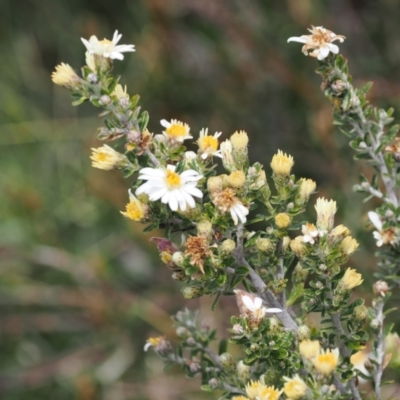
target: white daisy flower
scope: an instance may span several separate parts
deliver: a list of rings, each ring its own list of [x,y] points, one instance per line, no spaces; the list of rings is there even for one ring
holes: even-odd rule
[[[282,312],[282,310],[277,308],[267,308],[262,306],[263,302],[261,298],[259,297],[255,297],[254,300],[249,296],[245,295],[243,296],[242,297],[242,301],[249,311],[253,314],[254,318],[261,319],[265,316],[266,313],[278,313]]]
[[[203,194],[196,186],[198,181],[204,177],[193,169],[185,170],[180,174],[175,172],[176,167],[172,165],[167,165],[167,168],[144,168],[139,171],[139,180],[146,180],[147,182],[141,185],[136,191],[136,196],[145,193],[149,196],[149,201],[156,201],[161,199],[161,203],[168,204],[172,211],[180,210],[185,211],[186,209],[195,207],[195,201],[193,197],[202,198]]]
[[[118,34],[117,29],[114,33],[112,41],[105,39],[99,41],[96,36],[92,35],[89,40],[89,41],[83,38],[80,38],[90,54],[94,54],[102,56],[106,58],[124,60],[123,52],[131,52],[135,51],[134,45],[117,45],[123,34]]]
[[[184,140],[194,138],[190,134],[190,129],[189,125],[180,121],[173,119],[169,122],[164,119],[160,121],[162,126],[167,129],[163,133],[166,138],[172,141],[179,142],[183,142]]]
[[[341,35],[337,35],[331,31],[328,30],[322,27],[313,27],[312,25],[311,29],[308,29],[311,35],[303,35],[299,37],[289,37],[288,42],[292,41],[297,42],[304,43],[302,51],[305,55],[309,55],[318,59],[319,60],[323,60],[328,56],[330,52],[336,55],[339,51],[338,45],[332,44],[332,42],[337,40],[343,43],[345,37]]]
[[[221,136],[222,132],[217,132],[212,136],[208,134],[208,128],[203,128],[200,132],[199,138],[197,141],[199,148],[199,152],[201,155],[201,159],[205,159],[210,156],[214,156],[222,158],[221,150],[218,150],[218,144],[219,146],[218,138]]]

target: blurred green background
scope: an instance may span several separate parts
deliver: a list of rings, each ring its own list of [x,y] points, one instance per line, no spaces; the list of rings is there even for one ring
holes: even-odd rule
[[[336,198],[339,206],[337,221],[350,227],[361,246],[352,263],[364,273],[365,281],[359,292],[370,303],[371,273],[375,268],[373,239],[364,227],[366,213],[374,204],[360,205],[362,196],[351,191],[359,173],[370,174],[370,169],[353,161],[346,139],[332,128],[330,106],[319,89],[319,77],[314,74],[316,61],[301,54],[301,44],[286,44],[287,37],[302,35],[310,25],[322,25],[348,38],[340,48],[349,61],[357,85],[369,80],[376,81],[370,99],[379,105],[399,108],[400,90],[400,3],[395,0],[283,0],[279,1],[169,0],[91,0],[0,0],[0,350],[0,398],[8,400],[58,399],[97,400],[147,400],[212,399],[213,395],[199,392],[197,379],[187,381],[178,370],[172,369],[165,373],[162,364],[154,353],[143,353],[143,346],[148,335],[166,334],[175,338],[169,315],[186,305],[201,310],[202,319],[219,330],[225,337],[229,316],[237,312],[233,298],[223,299],[215,312],[210,311],[211,298],[184,302],[177,283],[173,282],[148,239],[163,232],[142,235],[142,226],[123,219],[119,212],[127,201],[128,181],[123,180],[118,173],[96,170],[90,167],[90,148],[100,146],[95,133],[101,123],[91,105],[72,108],[68,91],[51,84],[50,75],[55,65],[65,61],[78,70],[84,63],[84,48],[79,37],[111,37],[116,28],[123,34],[122,44],[135,43],[137,51],[114,65],[131,94],[140,93],[142,106],[151,114],[150,131],[160,132],[159,119],[177,118],[190,124],[194,134],[207,125],[212,132],[222,131],[225,139],[238,128],[249,132],[251,159],[267,164],[278,148],[295,157],[295,174],[317,180],[320,195]],[[390,385],[385,395],[389,398],[400,398],[398,386]],[[398,327],[400,318],[391,317]],[[309,218],[314,218],[311,204]]]

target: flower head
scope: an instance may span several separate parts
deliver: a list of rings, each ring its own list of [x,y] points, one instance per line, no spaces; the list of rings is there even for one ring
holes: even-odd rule
[[[228,188],[221,191],[215,193],[212,201],[217,208],[221,213],[225,213],[229,211],[233,220],[235,225],[238,225],[239,220],[243,223],[245,223],[247,219],[246,216],[248,215],[249,211],[236,196],[234,189]]]
[[[225,168],[229,171],[233,171],[237,169],[235,163],[233,156],[233,150],[231,141],[228,139],[221,143],[220,148],[221,151],[223,164]]]
[[[324,236],[325,232],[321,231],[318,230],[315,225],[310,223],[306,223],[305,225],[302,225],[303,240],[305,244],[306,243],[314,244],[316,240],[320,237]]]
[[[89,41],[83,38],[80,38],[90,54],[98,55],[106,58],[123,60],[124,57],[122,53],[125,52],[131,52],[135,51],[134,45],[117,45],[123,34],[118,34],[117,29],[114,33],[112,41],[104,39],[100,41],[94,35],[90,37]]]
[[[164,136],[169,140],[175,142],[182,142],[187,139],[191,139],[193,137],[188,133],[190,133],[190,129],[189,125],[180,121],[173,119],[169,122],[164,119],[160,121],[161,125],[166,129],[163,132]]]
[[[299,190],[298,194],[299,198],[302,203],[306,202],[311,194],[315,191],[316,187],[316,183],[313,180],[309,179],[301,179],[299,182]]]
[[[61,63],[55,67],[55,71],[51,74],[52,81],[56,84],[68,88],[72,88],[78,85],[80,81],[80,79],[69,64]]]
[[[382,245],[395,244],[396,242],[394,231],[392,228],[387,229],[383,230],[383,223],[380,217],[376,212],[371,211],[367,213],[370,220],[377,230],[372,233],[376,241],[376,246],[381,247]]]
[[[284,153],[280,150],[278,150],[277,155],[276,153],[273,157],[270,165],[275,175],[288,176],[289,176],[294,163],[293,157]]]
[[[203,177],[198,172],[191,169],[179,173],[175,172],[176,167],[168,164],[167,168],[144,168],[139,171],[139,180],[146,180],[147,182],[141,185],[136,191],[136,195],[143,193],[149,194],[149,201],[156,201],[161,199],[161,203],[168,204],[172,211],[180,210],[185,211],[186,209],[195,207],[195,201],[193,197],[202,198],[203,194],[196,186],[198,182]]]
[[[213,258],[213,254],[211,250],[209,245],[208,245],[206,237],[201,235],[199,236],[192,236],[188,238],[185,244],[186,249],[185,253],[185,257],[190,257],[190,264],[199,268],[203,274],[205,273],[204,268],[204,263],[207,257]]]
[[[314,366],[318,372],[325,376],[330,375],[336,368],[338,364],[339,360],[339,349],[336,348],[333,350],[328,349],[326,350],[321,349],[320,354],[315,357],[312,361]]]
[[[246,176],[243,171],[237,170],[237,171],[230,172],[232,173],[228,176],[227,180],[230,186],[234,188],[239,189],[243,187],[246,181]]]
[[[304,397],[308,389],[308,387],[306,383],[300,378],[298,374],[296,374],[293,378],[283,377],[283,378],[286,383],[284,384],[283,391],[285,395],[286,395],[288,400],[298,400]]]
[[[354,253],[357,248],[359,247],[359,243],[353,238],[350,236],[348,236],[344,238],[340,245],[341,250],[348,256],[349,256]]]
[[[300,342],[299,347],[299,351],[302,357],[308,360],[311,360],[315,358],[320,352],[320,345],[319,341],[313,340],[304,340]]]
[[[144,351],[146,351],[151,347],[153,347],[156,352],[160,354],[165,355],[169,353],[172,349],[170,342],[163,337],[159,337],[150,337],[146,342],[146,343],[144,347]]]
[[[288,39],[288,43],[292,41],[297,42],[304,43],[302,51],[305,55],[309,55],[318,59],[319,60],[323,60],[328,56],[330,52],[336,55],[339,51],[338,46],[331,43],[335,41],[344,42],[345,37],[341,35],[337,35],[330,31],[322,27],[316,27],[312,26],[311,29],[308,29],[311,35],[303,35],[299,37],[292,37]]]
[[[119,167],[123,164],[128,163],[127,157],[124,155],[116,151],[108,145],[103,145],[102,147],[96,148],[92,148],[92,153],[91,158],[92,162],[92,166],[99,169],[107,170],[111,170]]]
[[[264,318],[267,313],[279,313],[283,310],[276,308],[267,308],[263,306],[263,302],[261,298],[254,295],[241,290],[236,289],[234,292],[236,296],[236,299],[241,316],[248,319],[249,325],[251,327],[257,327],[261,322]]]
[[[118,100],[119,99],[123,99],[121,98],[129,99],[129,95],[127,93],[127,88],[126,84],[123,88],[123,86],[119,84],[117,84],[112,94],[116,96]]]
[[[362,276],[359,272],[358,274],[355,269],[347,268],[344,275],[338,284],[338,288],[343,289],[347,291],[349,291],[362,284],[363,281]]]
[[[259,381],[250,381],[246,386],[246,392],[250,399],[259,400],[278,400],[282,392],[272,386],[267,386],[263,384]]]
[[[299,257],[304,256],[307,251],[307,249],[304,243],[304,238],[301,234],[300,236],[298,236],[292,240],[291,239],[290,246],[291,250]]]
[[[276,225],[279,229],[283,229],[287,228],[290,224],[291,223],[291,219],[289,215],[285,213],[278,213],[274,218],[275,223]]]
[[[316,202],[315,208],[317,213],[317,228],[324,231],[325,230],[330,231],[333,227],[334,220],[334,216],[337,210],[336,202],[332,200],[329,201],[324,198],[318,198]]]
[[[201,154],[201,158],[204,159],[214,156],[222,158],[221,152],[218,148],[219,144],[218,139],[222,133],[217,131],[213,136],[208,135],[208,128],[203,128],[200,132],[199,138],[197,141],[199,148],[199,153]]]
[[[127,218],[128,218],[134,221],[141,221],[145,219],[147,214],[149,210],[149,207],[145,204],[144,204],[135,197],[131,192],[131,190],[128,191],[129,195],[129,199],[130,201],[126,206],[126,210],[125,212],[121,211],[121,214]]]

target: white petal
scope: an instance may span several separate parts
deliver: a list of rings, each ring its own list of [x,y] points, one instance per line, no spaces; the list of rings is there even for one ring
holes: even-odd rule
[[[163,118],[160,122],[161,125],[166,128],[170,127],[172,125],[166,120],[164,119]]]
[[[122,34],[118,34],[118,30],[117,29],[114,33],[112,41],[114,44],[115,46],[118,43],[122,36]]]
[[[238,217],[233,207],[232,207],[230,211],[231,216],[233,221],[234,221],[234,225],[237,225],[238,223]]]
[[[185,211],[187,207],[187,203],[185,198],[182,194],[181,192],[179,195],[180,196],[177,196],[179,204],[179,207],[181,211]]]
[[[318,56],[318,60],[322,60],[326,58],[329,54],[329,48],[327,47],[323,47],[319,49]]]
[[[244,295],[243,297],[242,295],[242,301],[247,308],[251,311],[255,311],[254,303],[253,303],[252,299],[248,296]]]
[[[184,198],[186,202],[189,206],[190,208],[194,208],[196,203],[195,202],[194,198],[189,194],[183,190],[180,191],[181,194]]]
[[[192,186],[186,185],[182,188],[186,192],[195,197],[202,198],[203,196],[203,194],[200,189],[197,188]]]
[[[168,190],[168,189],[164,187],[165,188],[155,188],[152,190],[150,190],[146,193],[149,195],[149,199],[152,201],[156,201],[163,197]]]
[[[337,45],[330,43],[328,43],[327,46],[332,53],[337,54],[338,54],[339,50],[339,47]]]
[[[376,212],[371,211],[367,213],[370,220],[373,224],[378,230],[382,230],[382,227],[383,225],[379,216]]]
[[[261,308],[262,304],[262,299],[260,297],[256,297],[254,300],[254,305],[256,310],[257,309]]]
[[[169,201],[169,207],[170,207],[172,211],[177,211],[178,207],[178,202],[176,196],[175,194],[174,196],[174,192],[170,192],[171,194]]]
[[[267,308],[266,307],[265,312],[270,313],[278,313],[282,312],[282,310],[277,308]]]
[[[146,351],[153,345],[151,343],[147,342],[144,347],[144,351]]]
[[[165,204],[167,204],[169,202],[171,193],[170,191],[166,191],[163,195],[161,199],[161,202]]]
[[[308,41],[308,37],[303,35],[304,36],[298,37],[291,37],[286,41],[289,42],[293,42],[306,43]]]

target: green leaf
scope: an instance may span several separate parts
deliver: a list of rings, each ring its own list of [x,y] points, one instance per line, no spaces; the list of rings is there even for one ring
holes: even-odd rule
[[[292,290],[288,299],[287,300],[287,306],[290,306],[294,304],[296,300],[300,298],[303,295],[304,291],[304,283],[298,283],[300,284],[295,285]]]

